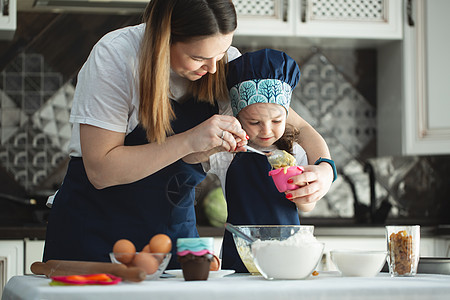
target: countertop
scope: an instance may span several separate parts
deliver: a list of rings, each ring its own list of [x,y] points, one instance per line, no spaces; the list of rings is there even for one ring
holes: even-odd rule
[[[315,225],[314,235],[319,236],[385,236],[384,225],[380,225],[354,224],[355,225],[341,224],[333,225],[333,224],[326,225]],[[25,225],[23,226],[0,226],[0,239],[21,239],[26,238],[42,240],[45,239],[46,225]],[[421,236],[426,237],[431,237],[435,236],[444,237],[450,237],[450,225],[441,225],[433,226],[421,226]],[[223,228],[204,226],[199,226],[198,229],[200,236],[205,236],[222,237],[224,232]],[[315,223],[307,223],[312,225]]]
[[[269,281],[260,276],[235,274],[220,278],[211,278],[206,281],[186,281],[182,278],[164,278],[154,281],[145,281],[138,283],[121,282],[117,285],[109,286],[49,286],[50,279],[40,276],[31,275],[25,276],[16,276],[10,279],[4,289],[2,300],[39,299],[106,299],[111,300],[120,299],[176,299],[191,300],[212,299],[216,300],[225,299],[241,300],[256,299],[260,300],[273,299],[308,299],[383,299],[388,300],[435,299],[433,300],[449,299],[450,291],[450,275],[419,274],[414,277],[391,277],[386,273],[381,273],[374,277],[365,278],[361,277],[342,277],[336,272],[322,272],[317,276],[312,276],[305,280],[279,280]]]
[[[368,236],[377,237],[385,236],[385,225],[370,225],[364,224],[346,225],[348,224],[334,225],[330,224],[326,225],[315,225],[311,222],[303,225],[314,225],[314,235],[317,236]],[[421,237],[432,237],[436,236],[443,237],[450,237],[450,225],[441,225],[433,226],[430,225],[426,226],[421,226]],[[198,227],[198,229],[200,236],[223,236],[224,229],[215,227]]]
[[[42,240],[45,239],[46,231],[46,225],[25,225],[21,226],[15,225],[17,226],[0,226],[0,240],[11,239],[21,239],[26,238]]]

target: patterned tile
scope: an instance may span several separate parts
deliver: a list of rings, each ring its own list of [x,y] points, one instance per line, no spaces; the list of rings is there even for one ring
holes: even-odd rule
[[[353,157],[357,157],[363,148],[371,141],[375,139],[376,133],[376,121],[375,117],[376,111],[362,95],[354,88],[328,59],[321,53],[316,53],[301,66],[302,78],[299,87],[294,90],[293,107],[301,116],[305,111],[309,112],[307,121],[319,131],[325,138],[329,142],[326,136],[332,136],[338,140],[342,145]],[[348,160],[346,159],[339,159],[343,162],[342,167]],[[340,156],[339,154],[332,157]]]
[[[63,157],[67,157],[67,154],[63,152],[58,148],[53,146],[48,136],[37,128],[32,127],[27,124],[19,129],[14,136],[10,138],[6,144],[0,146],[0,160],[3,166],[14,176],[15,180],[28,190],[32,190],[37,187],[42,180],[63,161]]]
[[[28,118],[16,104],[7,94],[0,90],[0,144],[3,144],[13,136],[19,129],[22,126],[27,122]]]
[[[39,128],[51,141],[53,146],[58,148],[63,152],[68,153],[68,145],[70,141],[71,133],[71,125],[69,122],[70,111],[72,104],[74,89],[73,84],[68,83],[56,92],[32,117],[32,122],[33,126]]]
[[[333,108],[336,104],[338,99],[341,99],[353,89],[351,85],[328,59],[321,53],[316,53],[307,61],[301,65],[301,69],[302,73],[301,82],[294,92],[300,100],[312,113],[316,118],[320,118]]]
[[[67,150],[71,132],[69,117],[74,88],[71,83],[62,87],[62,74],[52,72],[46,66],[42,55],[34,53],[22,53],[1,72],[0,89],[0,162],[5,169],[13,175],[16,181],[29,191],[35,189],[64,162],[67,157]]]
[[[359,154],[376,136],[375,108],[359,93],[345,77],[321,52],[313,55],[300,66],[302,73],[300,85],[293,91],[292,108],[318,131],[326,140],[332,156],[340,173],[345,173],[347,177],[340,176],[328,193],[318,204],[314,210],[306,215],[310,216],[331,217],[352,217],[354,213],[354,202],[356,201],[351,189],[350,184],[355,186],[357,196],[362,205],[370,205],[370,192],[368,188],[368,176],[364,171],[362,165],[358,160]],[[352,183],[347,182],[346,178],[352,178]],[[348,176],[347,172],[353,174]]]
[[[390,201],[394,206],[391,212],[391,217],[399,217],[411,215],[411,206],[415,206],[417,201],[410,200],[419,197],[427,200],[430,189],[429,179],[432,178],[438,179],[436,174],[432,175],[434,173],[432,168],[427,168],[427,162],[416,156],[408,157],[385,157],[370,159],[369,161],[373,167],[378,185],[376,192],[378,202],[383,195],[388,196]],[[422,212],[416,212],[419,214],[425,213],[422,208]],[[420,202],[425,203],[428,201],[421,201]],[[435,201],[432,197],[430,200]],[[410,182],[412,178],[414,182]]]
[[[35,53],[21,53],[10,63],[9,63],[1,73],[0,87],[22,110],[25,114],[30,115],[34,114],[62,85],[62,75],[51,71],[45,64],[44,58],[41,54]]]
[[[371,140],[375,139],[376,133],[375,109],[359,94],[355,91],[349,94],[340,99],[336,100],[334,106],[330,108],[330,111],[322,118],[321,123],[325,125],[347,150],[356,158],[362,150]]]

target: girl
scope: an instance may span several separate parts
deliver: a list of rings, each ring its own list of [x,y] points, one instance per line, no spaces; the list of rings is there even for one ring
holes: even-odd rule
[[[286,150],[294,155],[298,165],[309,165],[304,149],[299,145],[298,130],[286,123],[292,91],[296,86],[300,77],[300,71],[298,66],[292,58],[282,52],[270,49],[264,49],[258,51],[246,53],[229,63],[229,71],[227,80],[231,102],[232,113],[239,120],[249,137],[249,145],[261,151],[272,151],[276,149]],[[242,152],[234,154],[222,152],[210,156],[210,172],[219,176],[227,203],[228,216],[227,222],[237,225],[300,225],[298,210],[309,211],[314,208],[315,202],[305,203],[294,199],[290,190],[286,194],[278,192],[269,173],[271,166],[265,156],[250,152]],[[224,268],[230,268],[240,272],[247,272],[237,252],[232,236],[229,232],[225,232],[222,256]]]

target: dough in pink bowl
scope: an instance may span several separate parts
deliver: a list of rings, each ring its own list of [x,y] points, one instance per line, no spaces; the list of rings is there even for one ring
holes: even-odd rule
[[[284,192],[288,190],[293,190],[298,188],[298,186],[294,184],[288,184],[287,180],[292,177],[300,174],[304,172],[304,168],[300,166],[291,166],[289,167],[284,167],[273,170],[269,172],[269,177],[270,175],[273,179],[278,191],[280,192]]]

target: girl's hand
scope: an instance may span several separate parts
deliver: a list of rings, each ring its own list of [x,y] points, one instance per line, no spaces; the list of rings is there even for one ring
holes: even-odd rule
[[[320,200],[330,189],[333,179],[333,171],[330,165],[326,163],[322,163],[318,165],[310,165],[304,166],[304,171],[302,174],[294,176],[290,179],[292,184],[298,185],[300,187],[294,190],[286,191],[286,198],[293,202],[303,211],[311,211],[315,206],[316,202]]]

